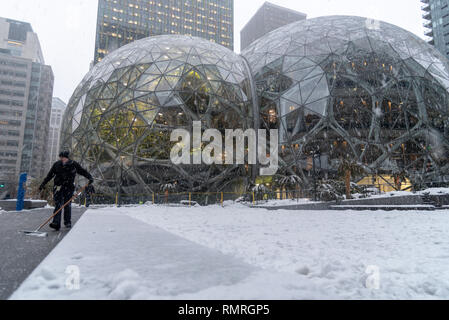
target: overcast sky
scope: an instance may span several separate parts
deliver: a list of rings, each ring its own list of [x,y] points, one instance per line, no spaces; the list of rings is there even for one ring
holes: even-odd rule
[[[55,74],[55,83],[54,96],[68,102],[75,88],[89,70],[89,64],[93,60],[95,41],[97,10],[98,0],[3,0],[0,5],[0,16],[23,21],[30,22],[34,30],[38,34],[44,55],[47,64],[51,65]],[[423,34],[421,4],[420,0],[271,0],[270,2],[306,13],[309,18],[328,15],[355,15],[377,19],[395,24],[424,38]],[[240,53],[240,30],[266,0],[235,0],[235,51]]]

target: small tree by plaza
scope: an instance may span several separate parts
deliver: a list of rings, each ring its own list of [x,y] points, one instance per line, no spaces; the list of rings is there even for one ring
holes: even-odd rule
[[[289,175],[285,176],[279,176],[276,180],[281,189],[281,195],[283,190],[285,189],[287,193],[287,198],[288,196],[288,192],[294,190],[296,194],[296,198],[301,197],[300,192],[304,183],[302,179],[299,176],[295,175]]]
[[[261,185],[257,185],[251,190],[254,192],[256,199],[254,200],[259,201],[265,200],[264,199],[265,195],[266,195],[271,191],[263,184],[259,184]]]
[[[346,199],[350,199],[352,198],[351,191],[351,182],[352,178],[358,177],[363,175],[365,172],[364,166],[354,161],[346,159],[344,159],[343,161],[342,159],[340,166],[338,170],[339,174],[344,177],[346,194]]]
[[[425,190],[426,186],[425,184],[423,175],[419,174],[414,174],[411,178],[412,190],[415,192]]]
[[[174,183],[167,183],[169,184],[165,184],[161,185],[160,189],[163,193],[164,191],[165,199],[165,203],[168,204],[169,200],[169,193],[171,192],[175,192],[176,190],[176,184]]]
[[[322,182],[317,188],[318,197],[320,201],[328,202],[335,201],[340,202],[343,198],[342,193],[343,195],[343,193],[340,187],[340,181],[330,180],[326,180],[328,181],[322,181]]]
[[[395,188],[397,191],[401,191],[402,189],[402,184],[406,182],[407,182],[407,176],[406,172],[402,171],[397,171],[393,173]]]

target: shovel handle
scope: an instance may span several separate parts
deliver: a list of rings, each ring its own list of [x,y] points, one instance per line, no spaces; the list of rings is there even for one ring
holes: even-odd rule
[[[35,231],[39,231],[46,225],[57,215],[69,204],[79,196],[89,185],[90,184],[87,184],[75,193],[72,198],[68,201],[56,212],[46,221]]]

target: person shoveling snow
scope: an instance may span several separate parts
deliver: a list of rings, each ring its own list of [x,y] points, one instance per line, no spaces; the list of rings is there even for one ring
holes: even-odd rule
[[[29,236],[46,237],[47,233],[39,231],[53,219],[53,222],[49,225],[54,230],[59,231],[61,227],[61,213],[64,209],[64,223],[67,228],[72,228],[71,217],[71,202],[77,198],[88,186],[92,185],[94,181],[91,175],[76,162],[69,159],[70,155],[68,151],[60,152],[60,161],[55,163],[39,189],[41,193],[47,183],[54,179],[54,191],[53,189],[55,205],[54,214],[34,231],[21,231]],[[75,187],[74,182],[77,173],[85,177],[89,180],[89,184],[85,186],[74,195]]]
[[[73,199],[75,188],[74,182],[77,174],[83,176],[89,180],[89,186],[93,184],[94,180],[90,173],[83,168],[77,162],[70,159],[70,154],[67,150],[59,154],[60,160],[53,165],[50,171],[38,190],[42,191],[47,183],[54,179],[54,187],[53,191],[55,204],[55,208],[54,213],[56,213],[66,204],[67,204],[64,209],[64,223],[67,228],[71,228],[71,202]],[[59,231],[61,227],[61,212],[60,212],[54,216],[53,221],[50,225],[53,230]]]

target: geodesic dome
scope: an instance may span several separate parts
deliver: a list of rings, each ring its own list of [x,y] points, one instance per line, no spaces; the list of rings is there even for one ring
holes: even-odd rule
[[[280,128],[282,161],[289,170],[306,175],[317,165],[322,171],[336,174],[337,169],[344,160],[360,163],[371,173],[402,173],[415,182],[435,182],[448,180],[449,120],[449,70],[447,59],[431,46],[411,33],[388,23],[350,16],[329,16],[297,22],[278,29],[256,41],[241,54],[249,61],[257,86],[263,126],[267,128]]]
[[[114,193],[121,187],[121,192],[133,194],[160,191],[164,185],[175,185],[178,191],[212,190],[224,188],[242,175],[242,168],[237,166],[176,166],[170,162],[170,151],[174,144],[170,142],[170,134],[175,129],[185,129],[192,133],[192,121],[201,121],[203,129],[248,128],[253,126],[253,111],[247,82],[249,78],[242,58],[226,48],[203,39],[184,36],[157,36],[134,42],[111,53],[88,73],[76,90],[69,103],[64,117],[62,133],[62,146],[71,150],[75,157],[96,176],[100,191]]]

